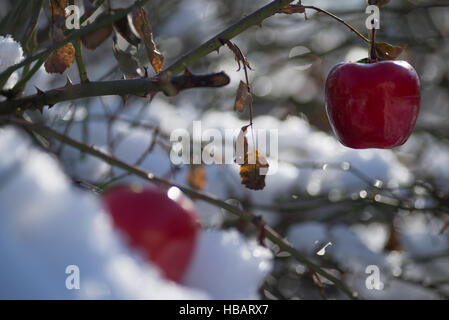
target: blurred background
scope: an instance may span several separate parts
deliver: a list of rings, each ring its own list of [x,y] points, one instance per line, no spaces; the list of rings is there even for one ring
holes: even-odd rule
[[[324,83],[331,66],[343,61],[356,61],[368,56],[368,45],[342,24],[321,13],[309,10],[304,14],[277,14],[265,20],[260,27],[253,27],[232,39],[247,57],[252,68],[249,78],[254,99],[254,129],[277,129],[279,133],[279,171],[268,177],[264,191],[249,191],[240,184],[237,165],[205,166],[207,191],[262,217],[301,252],[358,291],[365,299],[449,299],[449,230],[444,231],[443,225],[449,220],[449,30],[449,0],[392,0],[382,8],[378,40],[402,47],[404,51],[398,59],[408,61],[418,72],[421,82],[421,109],[414,133],[406,144],[394,150],[352,150],[341,146],[333,136],[325,111],[324,100]],[[175,166],[168,160],[171,148],[170,133],[177,128],[191,129],[192,121],[201,119],[203,128],[238,129],[247,122],[250,114],[232,112],[238,85],[244,77],[230,51],[223,47],[188,68],[195,73],[226,71],[232,82],[224,88],[187,90],[172,98],[159,94],[152,100],[130,97],[124,103],[120,97],[83,99],[57,105],[42,112],[29,112],[27,116],[34,121],[41,121],[70,136],[98,146],[120,158],[175,181],[185,183],[191,166]],[[153,0],[146,6],[157,46],[164,55],[166,66],[248,14],[267,4],[268,0]],[[330,282],[309,272],[306,268],[268,242],[268,246],[275,255],[273,268],[258,291],[262,299],[315,299],[344,297]],[[76,186],[95,193],[114,183],[137,179],[57,142],[36,137],[36,142],[54,154]],[[122,74],[112,51],[112,42],[110,38],[94,51],[83,49],[89,80],[121,79]],[[342,18],[365,35],[366,1],[303,0],[303,4],[323,8]],[[219,209],[197,202],[204,228],[236,228],[249,238],[256,237],[258,231]],[[65,85],[65,75],[47,75],[42,68],[26,86],[25,95],[35,93],[33,84],[43,90]],[[48,32],[51,15],[47,2],[37,24],[39,48],[51,45]],[[20,41],[30,7],[25,5],[16,21],[0,29],[0,35],[10,34]],[[366,285],[368,265],[377,265],[381,271],[381,290],[370,290]],[[4,18],[19,1],[0,0],[0,18]],[[110,0],[112,8],[128,7],[133,1]],[[67,73],[74,83],[79,81],[75,63]],[[147,150],[154,139],[157,143],[153,149]],[[150,76],[155,74],[150,66]]]

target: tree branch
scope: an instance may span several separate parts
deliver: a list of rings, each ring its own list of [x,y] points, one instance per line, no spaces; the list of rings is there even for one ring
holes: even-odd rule
[[[39,109],[46,105],[51,106],[59,102],[89,97],[112,95],[128,95],[145,96],[162,91],[167,95],[173,96],[182,90],[198,87],[221,87],[227,85],[230,81],[229,76],[223,72],[211,74],[201,75],[186,74],[174,77],[169,77],[165,74],[166,77],[133,79],[95,82],[89,82],[73,85],[69,82],[63,87],[44,92],[38,90],[37,94],[21,98],[14,99],[10,99],[0,103],[0,114],[10,114],[18,109]]]
[[[313,263],[307,258],[303,256],[260,218],[252,214],[227,203],[212,195],[189,188],[163,178],[159,177],[136,166],[129,164],[102,151],[97,147],[88,145],[71,138],[43,125],[35,124],[28,121],[7,116],[5,117],[0,117],[0,121],[17,125],[35,131],[49,139],[54,138],[83,152],[89,154],[98,158],[113,166],[120,168],[145,180],[167,186],[174,186],[178,188],[188,196],[211,204],[224,209],[232,213],[242,219],[251,223],[260,229],[267,238],[277,245],[282,250],[291,254],[297,261],[306,266],[311,270],[322,276],[330,281],[351,299],[357,298],[357,294],[350,289],[340,280]]]

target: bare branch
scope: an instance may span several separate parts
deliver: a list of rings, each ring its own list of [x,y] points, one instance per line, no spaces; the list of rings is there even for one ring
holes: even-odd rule
[[[46,105],[51,106],[59,102],[83,98],[110,95],[126,95],[130,94],[138,96],[145,96],[162,91],[166,94],[171,96],[183,90],[198,87],[221,87],[227,85],[230,81],[229,77],[223,72],[203,75],[186,74],[174,77],[169,77],[163,81],[159,78],[148,78],[94,82],[89,82],[73,85],[69,83],[66,86],[45,92],[38,90],[37,94],[21,98],[7,100],[0,103],[0,114],[9,114],[20,108],[21,110],[28,109],[40,109]]]

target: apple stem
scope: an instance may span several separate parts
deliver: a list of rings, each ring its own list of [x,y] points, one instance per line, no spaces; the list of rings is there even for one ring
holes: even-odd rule
[[[378,59],[376,49],[376,45],[375,40],[376,30],[374,26],[374,21],[373,19],[372,30],[370,46],[370,63],[374,63],[378,61]]]

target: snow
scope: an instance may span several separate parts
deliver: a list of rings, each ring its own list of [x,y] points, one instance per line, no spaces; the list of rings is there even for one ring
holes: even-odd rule
[[[23,55],[23,51],[21,47],[20,43],[16,42],[10,35],[5,36],[0,36],[0,73],[4,71],[9,67],[15,64],[20,63],[24,59]],[[20,74],[16,71],[11,75],[4,88],[5,89],[11,89],[17,82]]]
[[[448,252],[449,248],[449,239],[447,234],[438,234],[444,222],[440,219],[431,218],[423,215],[412,215],[403,217],[400,231],[401,237],[401,243],[409,255],[420,258],[431,257]]]
[[[421,166],[425,172],[434,178],[439,187],[445,191],[449,190],[448,186],[449,176],[449,170],[447,170],[447,165],[449,162],[449,148],[446,144],[433,141],[427,146],[426,150],[423,154],[421,161]]]
[[[366,247],[355,233],[346,226],[342,225],[338,225],[328,229],[326,225],[316,222],[306,222],[301,224],[292,226],[288,232],[287,237],[288,241],[294,245],[299,251],[304,252],[310,255],[316,254],[326,243],[331,242],[331,246],[327,246],[325,255],[329,255],[333,259],[338,262],[341,266],[351,270],[356,270],[364,265],[375,264],[384,264],[382,255],[378,253],[373,252]]]
[[[209,293],[213,299],[258,299],[257,291],[272,268],[272,255],[269,250],[257,244],[255,240],[247,242],[243,236],[235,230],[224,231],[212,229],[202,233],[199,240],[199,244],[196,249],[194,261],[191,266],[184,279],[183,283],[191,287],[201,289]]]

